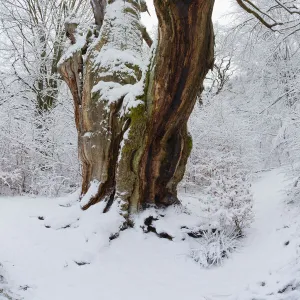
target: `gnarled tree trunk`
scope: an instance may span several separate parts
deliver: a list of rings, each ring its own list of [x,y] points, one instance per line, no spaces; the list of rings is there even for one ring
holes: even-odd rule
[[[186,163],[192,147],[192,142],[187,130],[187,122],[195,103],[198,92],[209,69],[213,68],[213,50],[214,38],[211,18],[214,0],[154,0],[159,23],[158,45],[155,49],[150,63],[145,69],[141,57],[143,33],[144,29],[140,22],[140,12],[146,10],[145,5],[138,0],[115,0],[109,2],[99,37],[93,37],[92,33],[82,36],[76,25],[69,26],[69,36],[73,37],[74,44],[61,62],[60,71],[71,90],[74,98],[76,121],[79,139],[79,152],[83,170],[82,197],[82,208],[86,209],[100,201],[106,201],[105,212],[109,209],[114,202],[118,203],[121,212],[126,216],[150,205],[165,206],[178,202],[177,195],[177,186],[184,174]],[[87,51],[83,62],[82,53]]]

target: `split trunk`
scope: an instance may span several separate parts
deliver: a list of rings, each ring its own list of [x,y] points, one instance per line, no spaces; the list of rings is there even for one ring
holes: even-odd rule
[[[152,58],[147,66],[143,66],[142,49],[144,29],[140,22],[140,13],[145,11],[144,4],[137,0],[113,0],[107,6],[103,24],[99,33],[91,31],[85,35],[81,33],[78,24],[67,24],[66,29],[73,44],[60,63],[60,72],[70,88],[74,99],[75,114],[79,143],[79,155],[81,160],[83,173],[82,192],[82,208],[86,209],[100,201],[106,202],[104,211],[108,211],[112,204],[116,202],[125,217],[149,206],[167,206],[178,202],[177,193],[177,186],[184,174],[186,165],[192,146],[192,141],[187,129],[187,122],[206,74],[213,66],[213,56],[214,38],[211,18],[214,0],[154,0],[158,21],[158,41],[152,49]]]

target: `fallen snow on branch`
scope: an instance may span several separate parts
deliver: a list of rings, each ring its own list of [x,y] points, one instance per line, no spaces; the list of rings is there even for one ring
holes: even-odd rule
[[[76,43],[72,45],[71,44],[62,56],[58,63],[58,67],[73,56],[76,52],[81,51],[82,49],[86,44],[87,43],[86,38],[86,34],[82,33],[75,34],[76,36]]]
[[[97,85],[92,88],[92,93],[100,93],[102,101],[108,101],[108,105],[118,100],[124,96],[123,102],[123,106],[126,113],[129,108],[135,107],[144,102],[136,99],[136,97],[142,94],[143,90],[143,85],[141,81],[133,85],[131,84],[122,85],[118,83],[114,82],[108,82],[100,81]]]

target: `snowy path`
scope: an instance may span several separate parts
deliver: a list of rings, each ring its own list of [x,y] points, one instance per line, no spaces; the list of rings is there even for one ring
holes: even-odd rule
[[[284,252],[289,250],[285,245],[287,233],[283,229],[288,222],[288,217],[283,214],[286,209],[283,199],[284,195],[283,191],[285,184],[284,174],[278,174],[278,171],[272,171],[265,175],[253,185],[254,201],[254,212],[255,218],[242,249],[229,260],[225,262],[224,266],[218,270],[214,269],[211,276],[218,284],[216,293],[211,292],[211,295],[235,295],[250,284],[260,284],[269,274],[285,265],[289,262],[290,256]]]
[[[77,219],[76,214],[70,214],[68,223],[58,224],[56,229],[44,227],[53,219],[60,219],[67,209],[58,205],[59,200],[19,198],[0,198],[0,260],[7,272],[13,291],[28,300],[151,300],[175,300],[179,299],[200,300],[234,299],[245,300],[242,295],[249,285],[259,285],[270,273],[287,265],[294,254],[294,247],[284,245],[292,234],[291,228],[284,229],[289,221],[288,215],[281,215],[285,210],[282,191],[285,184],[283,175],[273,171],[262,176],[253,187],[255,199],[255,220],[243,247],[220,267],[207,270],[202,269],[190,259],[185,256],[186,250],[184,244],[177,244],[148,235],[141,234],[139,230],[127,230],[109,246],[105,246],[100,236],[91,237],[86,235],[86,231],[76,225]],[[79,266],[74,262],[88,261],[90,264]],[[93,253],[92,249],[103,249],[98,253]],[[38,220],[42,215],[46,220]],[[71,226],[64,228],[66,224]]]

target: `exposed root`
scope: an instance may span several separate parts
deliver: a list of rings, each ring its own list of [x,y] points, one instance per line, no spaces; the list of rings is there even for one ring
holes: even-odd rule
[[[79,266],[81,266],[91,264],[89,262],[81,261],[73,261]]]
[[[299,288],[299,284],[297,285],[296,283],[296,285],[292,283],[290,283],[288,284],[277,292],[280,294],[281,294],[291,291],[293,291]]]
[[[126,220],[128,221],[124,222],[122,226],[121,226],[119,231],[110,235],[109,240],[110,242],[118,238],[119,237],[121,232],[124,231],[129,228],[133,228],[134,226],[133,222],[130,220]]]
[[[153,221],[156,221],[160,219],[150,216],[145,219],[144,224],[146,226],[141,226],[141,229],[142,227],[144,233],[147,233],[152,232],[156,234],[159,238],[162,238],[167,239],[172,241],[174,237],[165,232],[158,233],[156,229],[153,225]]]

